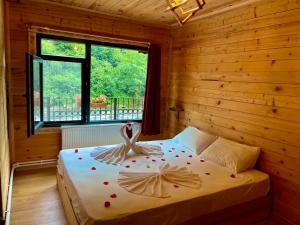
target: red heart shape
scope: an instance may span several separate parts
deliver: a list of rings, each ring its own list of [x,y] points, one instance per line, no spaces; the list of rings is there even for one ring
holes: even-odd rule
[[[156,160],[154,159],[151,160],[154,162],[156,162]]]
[[[135,161],[137,160],[132,160],[133,163],[137,162]]]
[[[164,158],[160,160],[162,161],[167,161],[164,159]]]
[[[230,176],[231,178],[235,178],[237,177],[233,174],[231,174]]]
[[[110,208],[111,203],[109,201],[105,201],[104,203],[104,207],[108,208],[109,206]]]
[[[108,181],[104,181],[103,184],[105,185],[109,185],[109,182]]]
[[[91,170],[96,170],[96,167],[92,167]]]
[[[78,160],[82,160],[82,157],[79,157]]]
[[[129,168],[130,168],[130,165],[127,165],[124,167]]]
[[[211,174],[207,172],[207,173],[204,174],[209,175]]]
[[[179,156],[180,155],[176,155],[177,159]]]
[[[77,153],[78,153],[78,149],[75,149],[74,152]]]
[[[177,185],[172,185],[176,188],[179,188],[179,186]]]
[[[205,160],[201,159],[200,162],[205,162]]]
[[[191,158],[192,158],[192,155],[187,156]]]
[[[111,198],[117,198],[117,195],[115,194],[110,195]]]

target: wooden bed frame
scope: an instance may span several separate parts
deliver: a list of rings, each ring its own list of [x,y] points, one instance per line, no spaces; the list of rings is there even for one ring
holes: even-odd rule
[[[270,210],[271,200],[270,196],[266,196],[249,202],[244,203],[221,210],[208,214],[200,216],[196,218],[186,222],[180,225],[251,225],[255,223],[263,220],[269,216]],[[58,189],[60,194],[66,217],[69,225],[80,225],[77,220],[70,200],[65,187],[64,182],[61,176],[57,172],[57,181]]]

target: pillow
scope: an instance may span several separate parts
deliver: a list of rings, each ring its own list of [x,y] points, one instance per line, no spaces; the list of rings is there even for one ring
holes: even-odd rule
[[[198,155],[217,139],[217,137],[209,134],[203,131],[198,130],[197,128],[191,127],[187,127],[186,129],[174,137],[173,140],[177,143],[185,147],[193,152]]]
[[[254,167],[256,163],[258,157],[260,153],[260,147],[254,147],[242,144],[232,141],[219,137],[216,141],[205,150],[200,156],[204,159],[209,160],[222,166],[229,168],[233,173],[237,173],[245,171]]]

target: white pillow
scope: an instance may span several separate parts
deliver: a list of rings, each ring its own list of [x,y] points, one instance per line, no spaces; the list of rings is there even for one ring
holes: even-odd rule
[[[197,128],[191,127],[187,127],[186,129],[174,137],[173,140],[177,143],[187,148],[193,152],[198,155],[217,139],[217,137],[209,134],[203,131],[198,130]]]
[[[258,157],[260,153],[260,147],[254,147],[242,144],[232,141],[219,137],[216,141],[205,150],[200,156],[204,159],[209,160],[222,166],[229,168],[233,173],[237,173],[245,171],[254,167],[256,163]]]

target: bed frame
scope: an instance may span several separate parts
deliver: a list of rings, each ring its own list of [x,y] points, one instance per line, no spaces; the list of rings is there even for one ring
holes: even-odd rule
[[[221,210],[195,218],[180,225],[251,225],[255,223],[263,220],[269,217],[270,211],[271,200],[270,196],[266,196],[261,198],[248,202]],[[76,218],[73,208],[65,187],[64,182],[61,176],[57,172],[57,181],[58,189],[60,194],[66,217],[69,225],[80,225]]]

